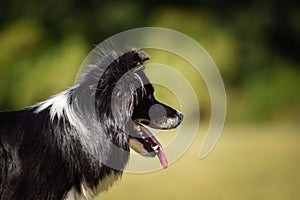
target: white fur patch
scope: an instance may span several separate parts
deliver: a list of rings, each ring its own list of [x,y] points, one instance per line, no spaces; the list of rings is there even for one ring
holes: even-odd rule
[[[74,188],[71,189],[67,194],[65,198],[65,200],[92,200],[98,195],[102,192],[107,191],[112,185],[115,181],[119,179],[119,176],[113,173],[109,176],[104,177],[98,184],[96,188],[90,188],[84,183],[81,184],[81,193],[80,193]]]
[[[52,97],[51,98],[40,103],[35,106],[36,107],[35,113],[38,113],[50,107],[50,119],[52,120],[56,117],[59,119],[63,117],[64,117],[64,113],[66,114],[69,119],[70,119],[70,116],[68,116],[69,112],[68,113],[69,107],[68,103],[69,99],[69,96],[70,90],[66,90]]]
[[[79,118],[75,113],[72,107],[69,103],[71,96],[71,92],[76,86],[73,87],[58,94],[50,98],[33,106],[34,109],[35,107],[35,113],[39,113],[48,108],[50,108],[50,119],[52,122],[56,116],[59,119],[64,118],[70,122],[76,129],[82,133],[82,134],[78,136],[83,136],[81,135],[87,132],[87,131],[84,125]]]

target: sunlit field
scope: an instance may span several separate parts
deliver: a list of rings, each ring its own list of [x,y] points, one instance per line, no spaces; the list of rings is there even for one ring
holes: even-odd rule
[[[299,171],[300,163],[300,141],[299,126],[293,125],[282,125],[278,123],[263,125],[229,125],[225,126],[224,131],[217,145],[211,154],[203,160],[198,159],[199,150],[203,136],[199,134],[190,149],[176,162],[167,169],[147,174],[124,174],[123,178],[106,193],[99,196],[98,199],[113,200],[120,199],[141,200],[139,199],[148,200],[158,199],[167,200],[198,199],[211,200],[235,200],[239,199],[244,200],[252,200],[256,199],[267,200],[267,199],[274,200],[300,199],[300,175]]]

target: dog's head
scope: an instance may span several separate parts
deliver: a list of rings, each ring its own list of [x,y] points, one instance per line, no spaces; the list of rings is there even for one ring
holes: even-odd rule
[[[154,96],[154,89],[143,71],[145,61],[149,60],[149,56],[141,50],[133,50],[119,56],[111,62],[109,66],[104,70],[98,83],[97,90],[95,95],[96,99],[96,109],[100,117],[100,121],[104,117],[109,118],[116,130],[117,134],[126,133],[130,141],[130,147],[143,156],[147,156],[151,157],[158,156],[165,169],[168,165],[162,146],[152,133],[144,126],[148,126],[157,129],[170,129],[175,128],[180,124],[183,119],[183,115],[174,109],[156,100]]]

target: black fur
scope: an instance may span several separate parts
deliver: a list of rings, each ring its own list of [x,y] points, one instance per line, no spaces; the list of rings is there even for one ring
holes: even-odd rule
[[[85,194],[84,188],[92,190],[100,186],[103,179],[110,176],[120,176],[129,158],[129,140],[132,133],[136,135],[134,126],[137,121],[153,127],[163,129],[176,127],[182,119],[182,115],[173,109],[156,101],[153,95],[153,88],[144,74],[142,69],[144,61],[150,59],[143,51],[133,50],[121,55],[113,57],[113,61],[106,66],[106,61],[101,59],[85,73],[75,86],[55,96],[44,102],[23,110],[7,112],[0,112],[0,200],[32,200],[36,199],[47,200],[56,200],[78,198],[78,199],[93,198],[97,193],[89,195]],[[175,119],[169,123],[165,123],[167,119],[151,120],[147,113],[153,104],[159,104],[164,108],[168,118]],[[76,194],[73,198],[67,195],[70,190],[74,190]]]

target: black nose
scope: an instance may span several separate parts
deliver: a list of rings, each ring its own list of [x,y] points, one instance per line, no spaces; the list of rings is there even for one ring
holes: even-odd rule
[[[180,122],[183,120],[184,116],[182,113],[178,112],[177,111],[178,118]]]

